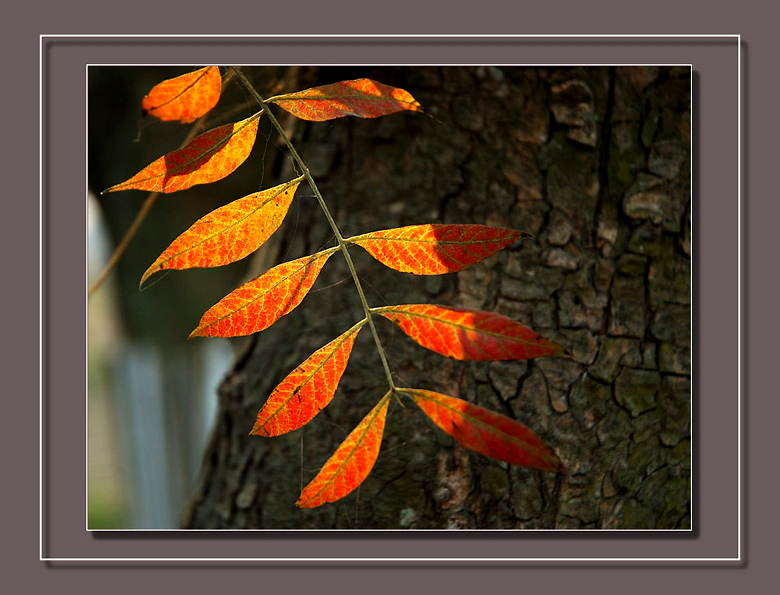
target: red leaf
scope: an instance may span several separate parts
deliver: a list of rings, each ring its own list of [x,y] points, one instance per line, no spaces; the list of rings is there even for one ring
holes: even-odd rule
[[[258,414],[256,422],[250,435],[275,436],[298,429],[316,416],[332,400],[339,382],[347,365],[356,336],[367,320],[364,319],[337,338],[315,352],[293,371],[275,388]]]
[[[142,275],[141,284],[155,272],[165,269],[185,269],[197,267],[213,267],[225,265],[241,259],[258,249],[280,226],[289,208],[295,192],[303,176],[279,186],[243,197],[213,211],[200,219],[174,241]]]
[[[365,118],[377,117],[405,110],[412,111],[422,111],[420,104],[405,90],[364,78],[355,80],[340,82],[312,88],[302,91],[273,97],[267,100],[268,103],[275,103],[298,118],[311,121],[324,121],[350,115]]]
[[[546,471],[562,471],[563,467],[555,452],[532,431],[522,424],[508,417],[456,398],[430,391],[418,389],[397,389],[411,396],[426,415],[439,427],[454,438],[465,448],[492,458],[518,465],[527,466]]]
[[[499,314],[478,310],[423,304],[413,304],[373,308],[372,312],[379,314],[392,321],[419,344],[440,354],[462,360],[491,360],[524,359],[566,353],[564,347],[539,335],[528,327]]]
[[[311,508],[340,499],[349,494],[365,480],[375,463],[380,449],[390,397],[392,393],[387,393],[346,438],[324,465],[318,474],[303,490],[296,504],[300,508]]]
[[[217,66],[210,66],[173,78],[165,80],[155,85],[142,101],[143,113],[152,115],[163,121],[179,121],[183,123],[192,122],[206,113],[216,105],[220,97],[221,91],[221,75]]]
[[[255,141],[261,111],[244,120],[212,129],[194,138],[189,144],[154,161],[128,180],[104,190],[101,194],[132,189],[166,193],[184,190],[196,185],[209,183],[222,179],[237,169],[246,159],[251,152]]]
[[[299,305],[314,283],[322,267],[337,248],[333,248],[276,266],[253,280],[246,283],[226,296],[204,314],[198,327],[191,333],[190,338],[198,336],[219,337],[230,337],[247,335],[264,330]]]
[[[504,228],[465,224],[429,224],[382,230],[346,239],[346,241],[360,245],[375,258],[387,266],[396,270],[421,275],[433,275],[458,271],[478,262],[520,239],[534,237],[529,233]]]

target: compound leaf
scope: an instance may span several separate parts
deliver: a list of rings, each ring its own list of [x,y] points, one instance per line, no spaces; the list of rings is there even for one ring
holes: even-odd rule
[[[264,330],[298,306],[311,288],[324,264],[338,248],[333,248],[278,265],[265,273],[241,286],[223,298],[203,315],[198,327],[190,334],[190,338],[199,336],[214,337],[230,337],[247,335]]]
[[[494,360],[525,359],[566,353],[566,348],[541,336],[529,328],[503,315],[479,310],[423,304],[411,304],[373,308],[372,312],[379,314],[397,324],[405,333],[422,346],[443,355],[462,360]]]
[[[303,490],[296,504],[300,508],[311,508],[335,501],[349,494],[365,480],[376,462],[380,448],[384,430],[387,411],[392,393],[388,392],[347,437],[328,460],[317,475]]]
[[[478,262],[520,239],[534,237],[529,233],[503,228],[471,224],[427,224],[382,230],[350,238],[345,241],[360,245],[375,258],[387,266],[396,270],[421,275],[433,275],[458,271]]]
[[[252,150],[256,137],[258,121],[263,112],[259,112],[244,120],[212,129],[196,137],[184,147],[165,155],[154,161],[128,180],[104,190],[101,194],[123,190],[133,189],[154,192],[170,193],[187,189],[195,185],[209,183],[222,179],[237,169],[246,159]]]
[[[298,429],[316,416],[332,399],[348,362],[356,336],[367,320],[364,319],[337,338],[315,352],[285,378],[273,391],[258,414],[256,422],[250,434],[270,437],[280,435]]]
[[[420,104],[405,90],[380,83],[366,78],[362,78],[315,87],[295,93],[280,95],[268,99],[267,103],[275,103],[298,118],[311,121],[326,121],[345,116],[354,116],[364,118],[373,118],[405,110],[412,111],[422,111]]]
[[[411,396],[424,413],[439,427],[467,449],[498,460],[546,471],[562,471],[563,467],[555,452],[531,430],[524,425],[508,417],[457,398],[430,391],[418,389],[397,389]]]
[[[221,76],[218,66],[209,66],[177,77],[165,80],[155,85],[142,101],[143,114],[148,114],[164,121],[179,121],[183,123],[190,123],[210,111],[218,102],[221,92]]]
[[[143,274],[141,284],[155,272],[165,269],[185,269],[197,267],[213,267],[225,265],[244,258],[262,245],[280,226],[289,208],[295,192],[304,177],[300,177],[287,183],[243,197],[213,211],[200,219],[173,241],[170,245]]]

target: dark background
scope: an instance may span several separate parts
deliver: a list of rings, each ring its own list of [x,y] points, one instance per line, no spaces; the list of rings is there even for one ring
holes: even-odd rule
[[[182,519],[187,528],[553,528],[690,529],[691,411],[690,126],[691,72],[689,67],[474,67],[246,68],[263,96],[282,86],[284,92],[363,76],[409,90],[435,118],[411,114],[310,124],[286,118],[293,140],[346,235],[427,222],[492,224],[528,231],[535,236],[459,274],[425,277],[397,274],[356,253],[370,304],[437,303],[495,311],[519,320],[570,349],[574,358],[554,357],[525,362],[459,363],[428,353],[381,325],[397,384],[441,391],[498,411],[527,424],[558,450],[569,475],[540,474],[469,454],[436,431],[414,408],[391,409],[381,457],[368,480],[346,500],[308,512],[292,506],[301,488],[386,389],[370,333],[361,334],[334,402],[305,429],[272,441],[245,435],[269,391],[300,361],[363,317],[344,263],[332,258],[302,308],[254,338],[233,342],[241,357],[220,386],[216,428],[206,452],[204,470]],[[129,341],[154,339],[165,346],[156,353],[163,363],[163,410],[170,410],[171,391],[196,394],[198,361],[193,361],[186,381],[174,368],[203,343],[182,341],[205,310],[236,285],[235,270],[172,273],[139,295],[136,279],[175,236],[208,210],[262,187],[278,184],[296,175],[266,122],[250,161],[222,182],[164,197],[119,271],[119,294]],[[90,68],[90,185],[101,189],[131,176],[154,158],[178,146],[183,127],[150,123],[130,150],[126,142],[137,125],[137,107],[123,105],[122,96],[142,97],[154,83],[144,69]],[[302,190],[282,229],[255,259],[253,275],[264,268],[333,245],[332,234],[307,189]],[[231,84],[206,128],[243,118],[257,110],[237,81]],[[100,197],[111,230],[118,239],[140,199],[138,191]],[[162,425],[170,434],[196,406],[187,399]],[[164,455],[161,447],[134,464],[142,472]],[[187,70],[154,69],[158,81]],[[153,496],[144,505],[160,506]]]

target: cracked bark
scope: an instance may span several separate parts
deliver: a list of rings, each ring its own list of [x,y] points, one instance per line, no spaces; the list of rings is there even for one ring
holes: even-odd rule
[[[293,140],[346,234],[433,221],[503,225],[532,232],[536,237],[457,274],[422,278],[390,271],[357,249],[351,250],[372,305],[427,302],[494,310],[521,321],[572,349],[575,359],[547,358],[526,362],[458,362],[426,352],[388,324],[379,326],[399,385],[437,390],[507,414],[530,426],[556,448],[569,472],[559,476],[506,465],[465,451],[435,429],[414,406],[390,408],[380,459],[358,491],[338,503],[303,512],[293,507],[300,490],[387,388],[370,335],[360,334],[335,399],[315,420],[293,435],[267,439],[247,436],[259,408],[278,380],[314,351],[362,317],[345,265],[333,257],[310,295],[293,314],[257,336],[220,389],[218,422],[183,527],[196,528],[686,528],[690,526],[690,343],[689,178],[690,73],[685,68],[428,68],[302,69],[300,87],[365,76],[408,89],[436,119],[407,114],[373,120],[344,119],[325,124],[299,124]],[[330,244],[330,234],[313,200],[300,195],[296,221],[282,228],[285,261]]]

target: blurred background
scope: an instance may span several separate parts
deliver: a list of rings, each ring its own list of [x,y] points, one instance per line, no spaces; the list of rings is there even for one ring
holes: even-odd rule
[[[394,328],[380,330],[399,384],[439,390],[506,414],[527,425],[556,449],[570,473],[556,476],[466,453],[411,407],[398,408],[388,420],[382,455],[361,488],[333,505],[301,511],[294,498],[386,387],[370,334],[359,337],[333,403],[302,429],[269,441],[247,435],[263,400],[293,367],[356,322],[357,297],[342,285],[349,275],[341,259],[332,259],[297,312],[251,338],[186,340],[204,312],[238,284],[272,265],[333,245],[332,232],[306,190],[300,190],[280,230],[255,254],[230,266],[158,273],[139,291],[140,276],[173,239],[203,215],[235,199],[290,179],[295,169],[263,117],[251,156],[233,174],[218,182],[158,197],[116,268],[89,301],[89,526],[94,529],[509,528],[689,528],[691,483],[691,71],[689,67],[430,67],[268,67],[245,69],[259,93],[265,96],[363,76],[411,91],[433,118],[414,113],[374,119],[345,118],[317,124],[281,118],[345,234],[434,221],[484,223],[529,231],[535,236],[457,274],[426,277],[398,274],[356,250],[355,265],[373,304],[438,303],[497,311],[566,346],[574,356],[518,362],[458,362],[420,349]],[[141,99],[155,84],[203,65],[180,67],[91,67],[88,72],[88,179],[91,192],[89,254],[93,274],[100,269],[150,199],[144,191],[126,191],[100,195],[100,191],[129,178],[153,160],[180,147],[192,127],[140,118]],[[203,125],[207,129],[248,117],[258,109],[242,85],[230,83]]]
[[[197,475],[207,437],[213,423],[217,383],[232,360],[231,350],[225,342],[206,342],[190,345],[165,353],[151,342],[136,340],[127,330],[119,309],[116,279],[109,279],[89,302],[88,323],[89,358],[88,367],[89,529],[148,528],[178,528],[182,507]],[[89,278],[91,285],[111,256],[114,246],[96,198],[89,195]]]
[[[140,275],[178,234],[206,213],[247,193],[246,171],[254,184],[273,185],[265,174],[272,174],[276,159],[264,156],[268,141],[268,123],[262,125],[255,152],[235,174],[220,182],[158,197],[115,268],[102,282],[97,280],[148,198],[146,191],[125,191],[100,196],[101,191],[130,177],[158,157],[179,147],[193,126],[141,117],[141,100],[157,82],[191,71],[194,67],[90,67],[88,73],[88,221],[89,285],[94,288],[88,303],[88,459],[89,529],[145,528],[179,528],[183,508],[195,482],[216,409],[216,388],[232,362],[234,349],[229,340],[186,340],[202,313],[232,289],[247,273],[251,259],[230,266],[156,275],[139,291]],[[239,85],[230,85],[204,124],[204,130],[245,117],[257,110]],[[255,81],[260,90],[279,85],[284,69],[268,68],[259,73],[268,78]]]
[[[91,66],[88,70],[89,301],[88,305],[89,345],[88,509],[90,529],[144,528],[151,529],[179,528],[197,479],[217,409],[217,388],[247,339],[187,339],[205,311],[241,283],[267,269],[284,248],[276,234],[251,257],[224,267],[157,273],[139,290],[141,275],[173,240],[206,213],[249,193],[274,186],[289,172],[291,162],[267,119],[260,120],[257,140],[250,156],[232,175],[214,183],[151,198],[147,192],[133,190],[100,194],[105,189],[127,179],[159,157],[182,146],[195,125],[161,121],[142,114],[141,100],[158,82],[193,71],[197,66]],[[218,104],[203,120],[198,132],[245,118],[257,111],[255,99],[222,68],[224,87]],[[266,97],[299,87],[302,67],[269,67],[246,69],[253,86]],[[153,204],[116,265],[103,281],[105,266],[151,199]],[[310,169],[326,171],[333,157],[313,151],[308,156]],[[356,78],[364,73],[347,67],[328,69],[334,80]],[[301,215],[299,201],[294,201],[285,223],[294,229]],[[281,113],[277,116],[291,135],[298,121]]]

